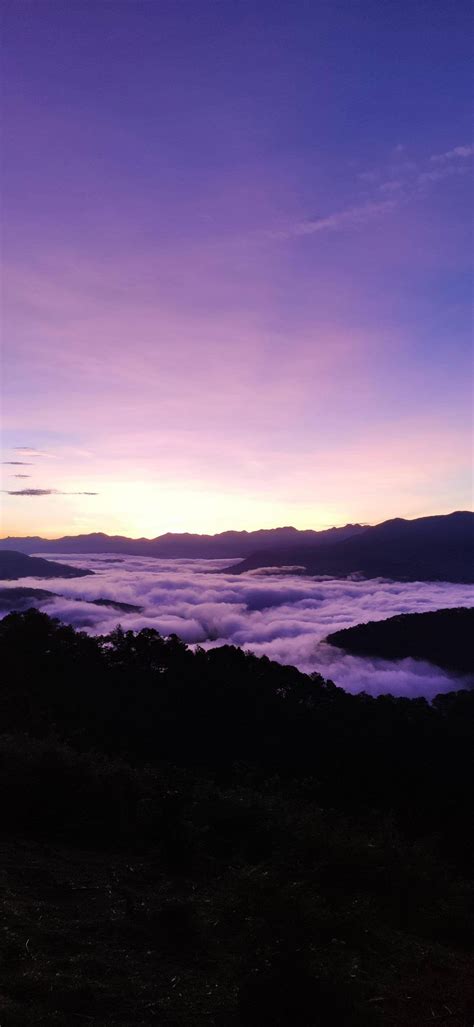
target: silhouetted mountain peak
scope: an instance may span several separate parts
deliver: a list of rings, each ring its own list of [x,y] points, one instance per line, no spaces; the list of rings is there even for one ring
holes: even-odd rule
[[[438,515],[410,520],[395,518],[374,526],[361,527],[359,531],[350,531],[345,537],[341,537],[341,532],[330,541],[326,536],[325,545],[310,546],[295,545],[256,551],[236,566],[228,569],[234,574],[271,566],[302,566],[308,574],[345,577],[351,574],[360,574],[366,577],[385,577],[397,580],[445,580],[461,582],[474,582],[474,514],[468,511],[458,511],[448,515]]]
[[[177,533],[168,532],[153,539],[143,538],[134,539],[123,536],[110,536],[102,532],[63,537],[58,539],[26,538],[9,538],[0,540],[0,547],[24,552],[65,553],[108,552],[168,558],[186,557],[193,558],[244,558],[257,549],[292,544],[317,544],[361,530],[360,525],[348,525],[342,528],[332,528],[321,531],[309,529],[300,530],[290,526],[244,531],[230,530],[213,535],[194,534],[189,532]]]

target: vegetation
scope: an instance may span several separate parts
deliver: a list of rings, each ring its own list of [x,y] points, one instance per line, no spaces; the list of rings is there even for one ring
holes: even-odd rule
[[[31,587],[14,586],[0,587],[0,610],[21,612],[31,608],[36,603],[41,604],[51,599],[61,598],[60,594],[44,589]],[[70,600],[90,603],[94,605],[115,609],[125,612],[140,612],[142,608],[140,606],[105,598],[87,599],[81,597],[69,596]]]
[[[330,634],[326,640],[333,645],[355,654],[377,656],[389,659],[402,659],[408,657],[425,660],[434,664],[462,673],[474,673],[474,608],[454,608],[416,614],[403,614],[381,621],[362,624]]]
[[[0,609],[3,611],[12,611],[21,612],[31,608],[36,603],[43,603],[48,600],[56,598],[58,594],[46,589],[40,588],[17,586],[0,587]]]
[[[414,1027],[434,1023],[463,1027],[471,1023],[472,857],[466,832],[470,820],[474,693],[459,692],[426,701],[348,695],[329,682],[228,647],[192,652],[174,636],[164,640],[152,629],[92,639],[33,610],[8,616],[0,623],[1,693],[0,779],[3,799],[3,925],[0,979],[1,1023],[68,1024],[251,1027],[265,1023],[277,1027],[328,1025]]]

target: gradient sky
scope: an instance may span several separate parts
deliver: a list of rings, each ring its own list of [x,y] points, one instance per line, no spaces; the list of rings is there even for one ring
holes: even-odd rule
[[[471,37],[470,4],[461,0],[173,0],[82,0],[3,0],[3,201],[2,534],[61,534],[95,530],[152,536],[168,530],[209,531],[290,524],[307,527],[447,512],[472,506],[471,236],[473,147],[468,63]],[[11,495],[26,489],[52,494]]]

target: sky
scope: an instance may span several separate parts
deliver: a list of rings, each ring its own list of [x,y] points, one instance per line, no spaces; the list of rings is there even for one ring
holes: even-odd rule
[[[469,64],[472,8],[463,0],[230,0],[82,0],[4,0],[2,7],[2,389],[2,534],[53,536],[98,530],[150,538],[168,530],[208,532],[284,525],[319,528],[354,521],[374,523],[393,516],[414,517],[472,507],[472,334],[470,282],[473,142]]]

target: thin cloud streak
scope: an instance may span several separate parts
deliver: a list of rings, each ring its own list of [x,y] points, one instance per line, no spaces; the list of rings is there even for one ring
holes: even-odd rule
[[[56,495],[85,495],[94,496],[100,493],[89,491],[62,491],[55,489],[23,489],[21,490],[1,490],[9,495],[16,496],[27,496],[32,497]]]
[[[378,184],[384,173],[381,168],[358,172],[357,179],[368,186],[377,187],[377,192],[390,195],[391,199],[381,200],[374,199],[336,212],[325,217],[305,220],[284,229],[266,232],[267,236],[274,239],[287,239],[316,234],[322,232],[332,232],[361,226],[394,210],[402,198],[403,193],[407,198],[415,196],[417,186],[439,181],[457,174],[464,174],[468,167],[458,163],[474,155],[474,145],[461,145],[443,153],[430,156],[428,164],[426,160],[420,164],[412,160],[407,160],[385,169],[385,180]],[[430,163],[449,165],[435,169],[429,167]],[[397,146],[396,151],[401,152]]]
[[[16,452],[20,452],[28,456],[54,458],[54,454],[37,449],[33,447],[21,446],[14,446],[13,448]]]
[[[468,158],[474,155],[474,145],[461,145],[443,153],[432,155],[430,161],[440,163],[460,158]]]
[[[270,237],[277,239],[285,239],[294,237],[311,235],[328,231],[338,231],[347,227],[355,227],[363,225],[374,218],[389,212],[395,207],[395,201],[391,200],[371,202],[340,211],[322,218],[300,222],[285,230],[277,231],[269,233]]]
[[[438,167],[434,169],[422,172],[419,175],[417,181],[421,186],[429,182],[437,182],[455,176],[461,176],[467,174],[468,168],[464,165],[461,166],[449,164],[447,165]]]

